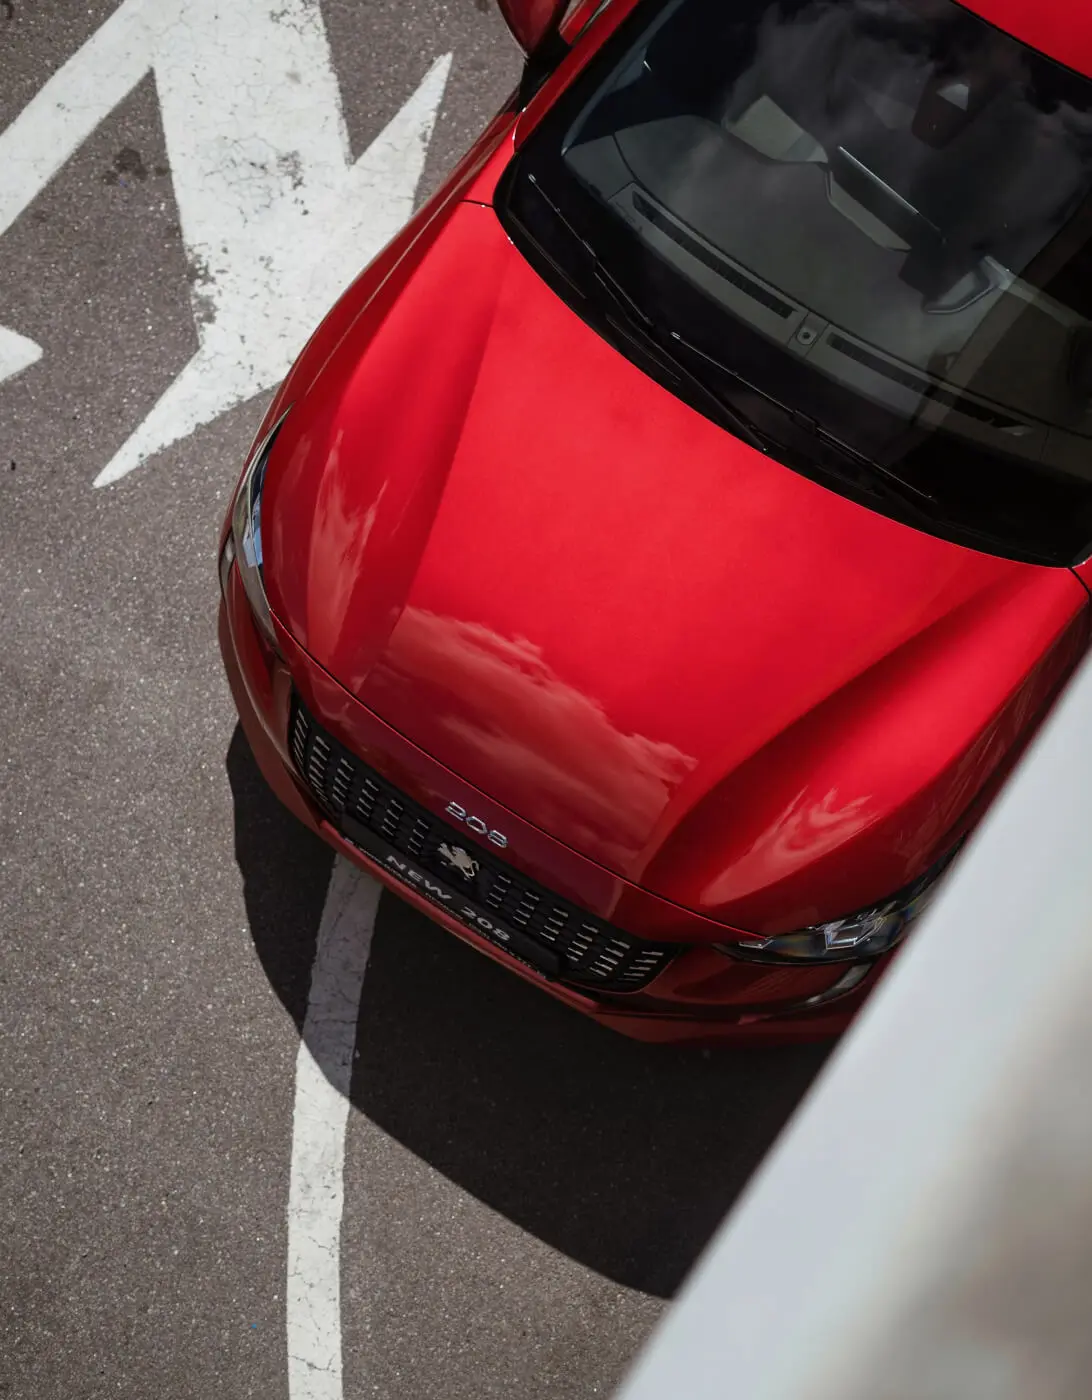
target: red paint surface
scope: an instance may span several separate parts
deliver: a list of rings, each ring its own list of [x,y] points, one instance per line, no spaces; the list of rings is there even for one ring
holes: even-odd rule
[[[834,984],[841,968],[774,969],[737,962],[709,947],[713,940],[729,941],[734,934],[621,881],[522,822],[508,828],[518,848],[511,863],[605,918],[614,919],[639,936],[691,944],[643,993],[602,997],[600,1001],[545,978],[415,894],[345,840],[323,818],[294,776],[285,741],[292,684],[343,739],[353,741],[367,760],[439,816],[452,792],[481,813],[500,813],[486,794],[473,790],[354,701],[281,631],[286,663],[276,660],[260,643],[234,570],[219,621],[220,645],[235,702],[252,751],[275,793],[297,818],[347,858],[391,887],[399,896],[463,940],[569,1006],[636,1039],[665,1042],[772,1042],[826,1039],[841,1032],[882,969],[878,969],[865,986],[828,1007],[809,1011],[800,1004]]]
[[[747,931],[783,932],[866,905],[913,879],[976,820],[1086,646],[1088,593],[1072,572],[1004,561],[941,541],[869,512],[758,454],[672,397],[594,335],[523,263],[487,205],[516,128],[514,113],[497,120],[446,186],[337,304],[272,403],[266,422],[293,406],[270,463],[263,514],[267,581],[288,670],[259,647],[235,588],[220,633],[237,701],[264,772],[292,809],[340,850],[346,848],[294,783],[284,745],[290,675],[326,728],[437,814],[454,798],[509,834],[512,864],[631,933],[697,945],[625,1008],[550,984],[561,1000],[646,1039],[832,1034],[864,995],[801,1016],[800,1002],[833,982],[834,969],[770,969],[731,962],[707,946]],[[552,82],[556,92],[632,5],[616,0]],[[532,981],[540,978],[428,906],[427,913]],[[1092,20],[1076,19],[1069,38],[1087,48]],[[1051,33],[1049,4],[1034,21],[1040,48]],[[975,9],[997,20],[1009,0],[978,0]],[[548,84],[519,126],[551,99]]]
[[[498,4],[505,21],[519,45],[526,52],[532,52],[551,30],[568,7],[568,0],[498,0]]]
[[[408,738],[506,808],[625,879],[732,927],[780,932],[860,907],[909,882],[951,843],[973,798],[1041,710],[1082,644],[1086,593],[1070,572],[1014,563],[946,543],[857,506],[754,451],[662,390],[599,338],[542,283],[510,245],[489,208],[462,205],[406,283],[381,324],[362,317],[285,426],[267,488],[266,553],[272,609],[319,664]]]
[[[964,7],[1027,44],[1059,62],[1092,78],[1092,7],[1082,0],[1007,0],[960,0]]]

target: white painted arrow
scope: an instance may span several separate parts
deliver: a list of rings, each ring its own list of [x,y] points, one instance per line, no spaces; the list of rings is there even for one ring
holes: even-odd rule
[[[239,403],[279,382],[319,319],[347,283],[396,232],[410,214],[451,62],[450,54],[434,63],[419,88],[354,166],[351,159],[338,85],[317,0],[200,0],[126,0],[85,46],[51,79],[0,138],[0,235],[20,214],[79,145],[146,74],[154,69],[182,233],[193,279],[191,297],[199,344],[198,352],[97,478],[96,486],[115,482],[155,454]]]
[[[42,355],[42,348],[31,340],[0,325],[0,383],[24,370],[37,361]]]

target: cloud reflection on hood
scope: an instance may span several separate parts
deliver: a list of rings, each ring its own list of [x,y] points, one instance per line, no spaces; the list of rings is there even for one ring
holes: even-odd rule
[[[619,730],[598,701],[559,676],[545,660],[541,648],[524,638],[506,638],[484,626],[409,607],[399,621],[397,655],[383,660],[368,682],[386,692],[383,710],[397,722],[400,707],[413,706],[418,728],[423,706],[435,707],[426,723],[446,738],[443,749],[452,768],[473,774],[475,783],[504,803],[518,787],[520,814],[547,831],[565,831],[567,840],[593,858],[615,869],[641,850],[672,794],[698,762],[670,744]],[[456,708],[449,703],[453,691],[462,698]]]

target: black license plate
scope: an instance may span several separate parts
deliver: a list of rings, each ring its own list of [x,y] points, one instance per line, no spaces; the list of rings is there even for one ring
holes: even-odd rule
[[[558,954],[541,946],[526,934],[499,920],[492,911],[480,909],[461,892],[429,870],[396,850],[365,826],[347,815],[341,815],[339,823],[343,835],[394,877],[436,906],[512,956],[550,978],[558,977],[561,969]]]

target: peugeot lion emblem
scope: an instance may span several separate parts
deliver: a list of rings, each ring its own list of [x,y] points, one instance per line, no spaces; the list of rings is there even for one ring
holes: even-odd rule
[[[473,880],[479,870],[479,862],[473,859],[467,851],[459,846],[453,846],[443,843],[438,848],[439,855],[448,866],[456,871],[466,880]]]

